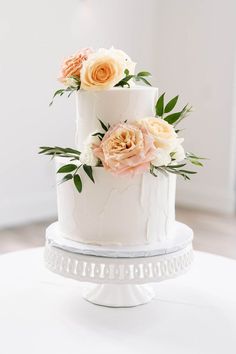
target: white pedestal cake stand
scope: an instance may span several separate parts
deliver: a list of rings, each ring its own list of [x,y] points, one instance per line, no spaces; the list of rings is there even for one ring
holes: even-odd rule
[[[192,242],[193,234],[191,229],[183,224],[177,222],[172,240],[170,240],[150,246],[134,247],[106,247],[87,245],[65,239],[61,236],[56,223],[52,224],[47,230],[46,234],[45,261],[46,267],[50,270],[65,277],[72,278],[81,282],[91,283],[85,287],[84,298],[93,303],[99,305],[113,307],[131,307],[147,303],[154,297],[155,293],[151,286],[146,284],[161,281],[176,277],[184,273],[189,269],[193,259]]]

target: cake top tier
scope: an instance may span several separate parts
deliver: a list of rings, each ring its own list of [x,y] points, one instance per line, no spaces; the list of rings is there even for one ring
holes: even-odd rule
[[[77,92],[76,97],[77,118],[76,131],[76,146],[80,149],[82,149],[84,141],[91,132],[99,131],[100,127],[100,120],[111,126],[118,123],[127,121],[128,123],[145,117],[150,117],[154,115],[155,104],[158,96],[158,89],[154,87],[135,86],[130,88],[122,88],[116,87],[108,90],[96,91],[87,91],[81,90]]]

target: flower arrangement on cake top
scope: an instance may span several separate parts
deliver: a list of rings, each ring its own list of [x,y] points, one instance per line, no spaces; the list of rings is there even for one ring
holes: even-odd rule
[[[163,93],[156,102],[155,109],[155,117],[146,117],[133,121],[132,119],[110,126],[109,122],[103,122],[102,117],[98,117],[101,126],[101,130],[93,132],[87,137],[82,152],[72,148],[50,147],[41,147],[39,154],[68,158],[69,162],[60,168],[57,173],[65,174],[62,182],[73,180],[78,191],[82,192],[82,180],[78,170],[82,167],[89,178],[94,182],[93,167],[102,167],[109,172],[115,175],[134,175],[150,171],[155,178],[160,173],[167,175],[171,173],[182,176],[186,180],[190,179],[190,175],[197,172],[184,168],[188,162],[197,166],[202,166],[201,158],[192,153],[185,152],[182,144],[184,140],[178,136],[179,130],[177,126],[191,111],[193,107],[186,105],[182,110],[172,113],[178,101],[178,95],[165,104],[165,93]],[[135,74],[135,64],[125,52],[113,48],[107,49],[100,49],[96,51],[86,48],[65,60],[62,66],[59,81],[64,84],[65,88],[57,90],[53,97],[60,96],[67,92],[69,97],[72,92],[80,90],[94,91],[110,89],[117,86],[130,88],[136,81],[151,86],[147,78],[151,73],[144,71]]]
[[[82,49],[79,52],[65,60],[62,65],[59,81],[66,87],[58,90],[54,93],[53,100],[57,95],[61,96],[67,92],[69,97],[73,91],[77,91],[81,89],[86,90],[104,90],[119,86],[124,87],[124,86],[129,87],[135,82],[143,82],[146,84],[151,86],[146,77],[151,76],[150,72],[142,71],[135,75],[135,69],[136,63],[134,63],[126,53],[121,50],[116,49],[112,47],[113,48],[107,49],[101,48],[96,52],[89,48]]]

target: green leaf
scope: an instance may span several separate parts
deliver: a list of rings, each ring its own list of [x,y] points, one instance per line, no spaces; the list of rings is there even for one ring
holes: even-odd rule
[[[129,74],[129,70],[126,68],[124,71],[125,75],[128,76]]]
[[[74,171],[77,167],[77,165],[73,164],[68,164],[66,165],[65,165],[60,168],[59,169],[57,172],[58,173],[66,173]]]
[[[138,73],[137,76],[139,76],[146,77],[144,76],[148,77],[146,76],[151,76],[151,73],[144,71],[142,71]]]
[[[151,174],[155,177],[159,177],[157,176],[159,175],[155,174],[154,169],[150,169],[150,174]]]
[[[67,97],[69,98],[70,97],[74,90],[71,90],[68,95]]]
[[[157,101],[155,108],[156,110],[156,116],[162,116],[164,112],[164,97],[165,93],[163,93],[159,98]]]
[[[198,172],[194,171],[184,170],[179,170],[179,172],[184,173],[191,174],[195,174]]]
[[[189,161],[194,165],[201,167],[203,167],[203,165],[200,161],[193,159],[190,158]]]
[[[172,168],[180,168],[185,166],[186,164],[185,162],[184,164],[174,165],[170,165],[167,167]]]
[[[82,154],[81,153],[80,151],[70,148],[66,148],[64,149],[66,153],[70,153],[78,155]]]
[[[189,157],[195,159],[202,160],[206,160],[208,159],[204,157],[200,157],[196,155],[191,152],[187,152],[186,154],[188,158]]]
[[[105,134],[98,132],[91,135],[94,136],[98,136],[100,140],[102,140]]]
[[[73,178],[72,174],[67,174],[69,175],[65,175],[62,180],[61,180],[59,184],[61,184],[72,179]]]
[[[186,180],[190,180],[189,176],[185,175],[186,174],[181,174],[182,177]]]
[[[169,115],[164,118],[164,120],[170,124],[174,124],[181,116],[182,115],[182,111],[180,112],[174,113]]]
[[[164,112],[167,113],[168,113],[173,110],[178,100],[179,96],[177,96],[175,97],[169,101],[165,107]]]
[[[93,171],[91,166],[85,164],[84,163],[83,168],[85,172],[92,181],[94,183],[95,183],[93,175]]]
[[[133,75],[127,75],[126,77],[121,80],[126,83],[127,82],[134,77],[136,76]]]
[[[54,94],[52,98],[52,100],[49,104],[50,107],[53,103],[54,99],[57,95],[58,95],[62,96],[65,92],[67,90],[63,89],[58,89],[60,90],[57,90]]]
[[[79,193],[83,192],[82,191],[82,182],[80,177],[77,173],[75,176],[74,174],[73,182],[74,180],[74,184]]]
[[[149,86],[152,86],[150,82],[148,82],[145,78],[140,76],[139,78],[138,76],[139,79],[143,81],[143,82]]]
[[[165,176],[168,176],[168,174],[165,169],[164,167],[156,167],[156,170]]]
[[[108,131],[108,129],[106,125],[99,119],[98,119],[103,129],[103,130]]]
[[[155,174],[155,166],[152,164],[150,164],[150,173],[155,177],[157,177],[157,174]]]

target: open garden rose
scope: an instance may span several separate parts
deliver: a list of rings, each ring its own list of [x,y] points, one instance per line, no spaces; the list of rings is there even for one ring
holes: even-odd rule
[[[116,175],[134,174],[141,173],[150,168],[150,161],[154,158],[156,150],[152,136],[148,134],[144,128],[129,124],[123,123],[119,123],[110,129],[105,135],[99,145],[95,145],[93,149],[94,153],[102,162],[104,168]]]
[[[84,61],[88,59],[88,56],[93,52],[90,48],[86,48],[79,51],[79,52],[72,56],[68,58],[63,62],[61,70],[61,74],[59,80],[67,86],[70,86],[70,79],[71,77],[80,78],[80,74],[82,67]]]
[[[138,125],[147,129],[148,132],[152,135],[154,139],[154,143],[156,148],[161,148],[171,152],[175,149],[178,144],[178,138],[173,126],[164,120],[160,118],[150,117],[146,118],[145,118],[138,121]]]
[[[124,72],[126,68],[126,62],[124,56],[118,51],[112,48],[113,49],[100,49],[95,53],[91,54],[88,59],[84,63],[81,72],[81,88],[85,90],[99,90],[112,88],[114,86],[125,76]]]

